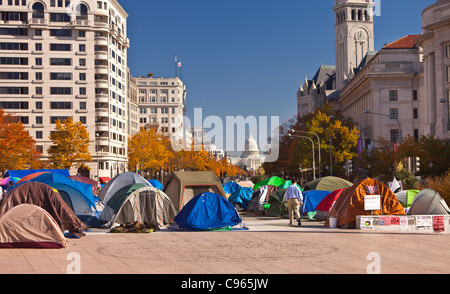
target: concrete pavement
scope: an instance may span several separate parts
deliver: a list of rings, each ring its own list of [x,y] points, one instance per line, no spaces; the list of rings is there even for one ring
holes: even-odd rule
[[[93,274],[335,274],[365,274],[369,272],[379,272],[383,274],[450,274],[449,252],[450,235],[376,232],[363,232],[359,230],[331,229],[323,227],[323,223],[313,222],[303,222],[303,227],[288,227],[288,219],[243,216],[250,230],[244,231],[220,232],[185,232],[161,231],[148,234],[113,234],[100,230],[93,230],[80,239],[70,239],[68,247],[60,250],[2,249],[0,253],[0,274],[61,274],[70,273]]]

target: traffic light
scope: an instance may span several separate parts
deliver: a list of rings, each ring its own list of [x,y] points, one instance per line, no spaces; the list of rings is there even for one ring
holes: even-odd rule
[[[354,170],[353,172],[353,161],[351,160],[350,159],[347,163],[348,174],[350,175],[353,174]]]
[[[299,171],[302,171],[302,164],[299,164]]]
[[[415,172],[418,173],[420,172],[420,158],[418,157],[415,158],[416,163]]]

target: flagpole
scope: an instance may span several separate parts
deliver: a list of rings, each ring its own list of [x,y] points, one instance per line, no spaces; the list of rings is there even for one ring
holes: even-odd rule
[[[175,77],[178,77],[177,66],[177,55],[175,50]]]

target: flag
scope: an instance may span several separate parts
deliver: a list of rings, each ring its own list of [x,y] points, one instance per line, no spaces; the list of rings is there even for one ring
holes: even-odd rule
[[[177,65],[177,67],[181,67],[181,62],[178,62]]]

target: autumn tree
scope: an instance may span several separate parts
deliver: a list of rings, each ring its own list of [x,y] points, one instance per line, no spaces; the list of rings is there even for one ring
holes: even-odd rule
[[[92,158],[89,151],[90,140],[89,135],[84,125],[80,122],[74,123],[72,117],[68,117],[62,122],[59,120],[56,121],[55,133],[54,131],[49,138],[52,140],[53,144],[48,150],[49,158],[54,167],[59,168],[69,169],[74,165],[78,168],[87,168],[86,162],[91,162]]]
[[[151,172],[160,171],[166,168],[173,155],[169,147],[170,143],[166,137],[160,135],[153,129],[146,130],[145,128],[141,128],[140,132],[131,137],[128,144],[129,166],[129,170],[135,170],[135,168],[138,164],[140,171]]]
[[[18,118],[10,114],[5,114],[4,110],[0,108],[0,171],[3,173],[9,170],[18,170],[34,168],[40,168],[42,163],[40,160],[42,153],[36,149],[35,140],[30,135]]]

